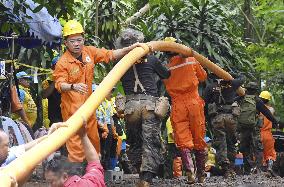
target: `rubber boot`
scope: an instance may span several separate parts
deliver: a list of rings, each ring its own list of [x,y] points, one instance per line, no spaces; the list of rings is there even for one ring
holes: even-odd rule
[[[270,159],[268,160],[267,161],[267,170],[272,177],[276,177],[277,176],[275,172],[274,174],[273,167],[274,161]]]
[[[224,163],[223,165],[222,163],[222,168],[224,172],[224,178],[233,178],[237,175],[236,174],[233,168],[234,168],[232,164],[228,163]]]
[[[132,164],[129,159],[126,153],[124,153],[126,152],[122,153],[120,159],[119,159],[123,170],[125,174],[134,174],[138,173],[136,169]]]
[[[181,149],[181,154],[182,160],[184,164],[186,172],[186,176],[188,177],[188,181],[190,184],[195,183],[195,179],[194,168],[193,162],[191,154],[191,151],[188,149],[183,149],[182,151]]]
[[[139,177],[140,179],[139,181],[136,185],[136,187],[149,187],[151,182],[152,182],[152,180],[155,176],[156,175],[150,172],[141,172]]]
[[[199,150],[195,152],[196,165],[197,169],[197,174],[198,182],[200,183],[204,183],[205,181],[206,176],[205,173],[205,165],[207,153],[207,151],[203,150]]]
[[[146,181],[142,180],[140,180],[136,185],[136,187],[150,187],[150,183]]]
[[[182,161],[181,157],[175,157],[173,161],[173,176],[174,178],[178,178],[182,176]]]

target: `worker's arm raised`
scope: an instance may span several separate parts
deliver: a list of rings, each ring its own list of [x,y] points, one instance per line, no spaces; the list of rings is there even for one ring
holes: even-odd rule
[[[78,135],[80,136],[82,143],[86,159],[89,163],[94,161],[98,161],[99,163],[99,157],[96,150],[95,149],[87,135],[86,130],[85,132],[86,120],[84,120],[84,123],[82,128],[78,131]]]

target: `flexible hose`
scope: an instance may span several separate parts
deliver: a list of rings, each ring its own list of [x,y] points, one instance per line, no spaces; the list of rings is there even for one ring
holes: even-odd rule
[[[199,61],[201,65],[209,69],[221,78],[228,80],[232,80],[232,77],[226,72],[209,60],[191,49],[183,45],[171,42],[154,41],[143,45],[143,47],[138,47],[134,49],[122,58],[114,67],[99,85],[95,91],[86,101],[66,122],[69,127],[58,129],[44,140],[26,152],[3,169],[0,171],[0,177],[1,187],[9,187],[11,184],[11,180],[9,176],[14,176],[19,183],[23,183],[35,167],[40,163],[49,155],[55,151],[60,147],[81,128],[83,121],[82,117],[88,120],[93,115],[95,111],[106,96],[125,73],[133,64],[151,51],[171,51],[194,57]]]

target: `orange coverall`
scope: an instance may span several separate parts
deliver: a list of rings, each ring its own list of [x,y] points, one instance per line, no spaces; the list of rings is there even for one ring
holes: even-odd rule
[[[272,127],[272,122],[268,120],[265,116],[261,114],[262,115],[264,119],[262,128],[261,129],[261,140],[263,144],[264,149],[263,152],[263,161],[264,165],[266,165],[266,161],[270,159],[274,161],[276,160],[276,152],[274,146],[275,141],[272,135],[272,131],[271,133]],[[270,106],[266,105],[266,107],[270,110],[272,114],[274,113],[274,109]]]
[[[204,100],[199,96],[198,87],[199,81],[203,81],[208,77],[206,72],[195,58],[191,57],[185,58],[180,57],[182,56],[175,56],[170,59],[170,62],[167,67],[171,69],[171,77],[170,75],[169,79],[164,80],[165,85],[168,92],[172,99],[172,105],[171,118],[174,132],[175,136],[175,142],[178,148],[184,149],[185,148],[199,150],[204,150],[207,146],[204,140],[205,132]],[[188,62],[193,62],[193,64],[188,64],[184,66],[180,65]],[[173,69],[170,68],[177,68]]]
[[[57,63],[53,74],[55,82],[55,86],[57,90],[61,93],[61,107],[62,117],[64,121],[68,120],[75,112],[87,99],[91,95],[92,91],[92,83],[95,63],[103,62],[107,63],[113,59],[113,53],[111,50],[101,49],[96,48],[92,46],[84,46],[82,52],[82,59],[85,64],[84,64],[72,56],[70,52],[66,51],[62,56]],[[85,159],[83,148],[81,144],[81,141],[78,135],[75,135],[66,142],[66,146],[68,151],[68,157],[70,161],[75,162],[81,162]],[[98,152],[100,152],[100,142],[98,132],[98,125],[94,111],[94,115],[88,120],[86,129],[88,136]],[[87,85],[88,89],[88,94],[83,95],[78,92],[74,91],[61,91],[61,83],[67,83],[72,84],[83,83]]]

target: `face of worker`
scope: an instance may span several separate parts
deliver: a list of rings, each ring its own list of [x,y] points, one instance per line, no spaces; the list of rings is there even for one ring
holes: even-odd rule
[[[52,171],[46,171],[45,174],[45,178],[49,186],[50,187],[63,187],[64,182],[68,179],[68,177],[67,173],[65,173],[61,174],[61,175]]]
[[[0,164],[6,160],[8,155],[9,142],[9,138],[7,134],[5,132],[1,131],[0,132]]]
[[[30,85],[30,79],[28,78],[22,78],[19,80],[21,85],[26,88],[28,88]]]
[[[75,35],[71,35],[67,37],[64,43],[68,49],[72,54],[76,56],[80,56],[81,55],[84,44],[84,38],[82,34],[73,34]]]

